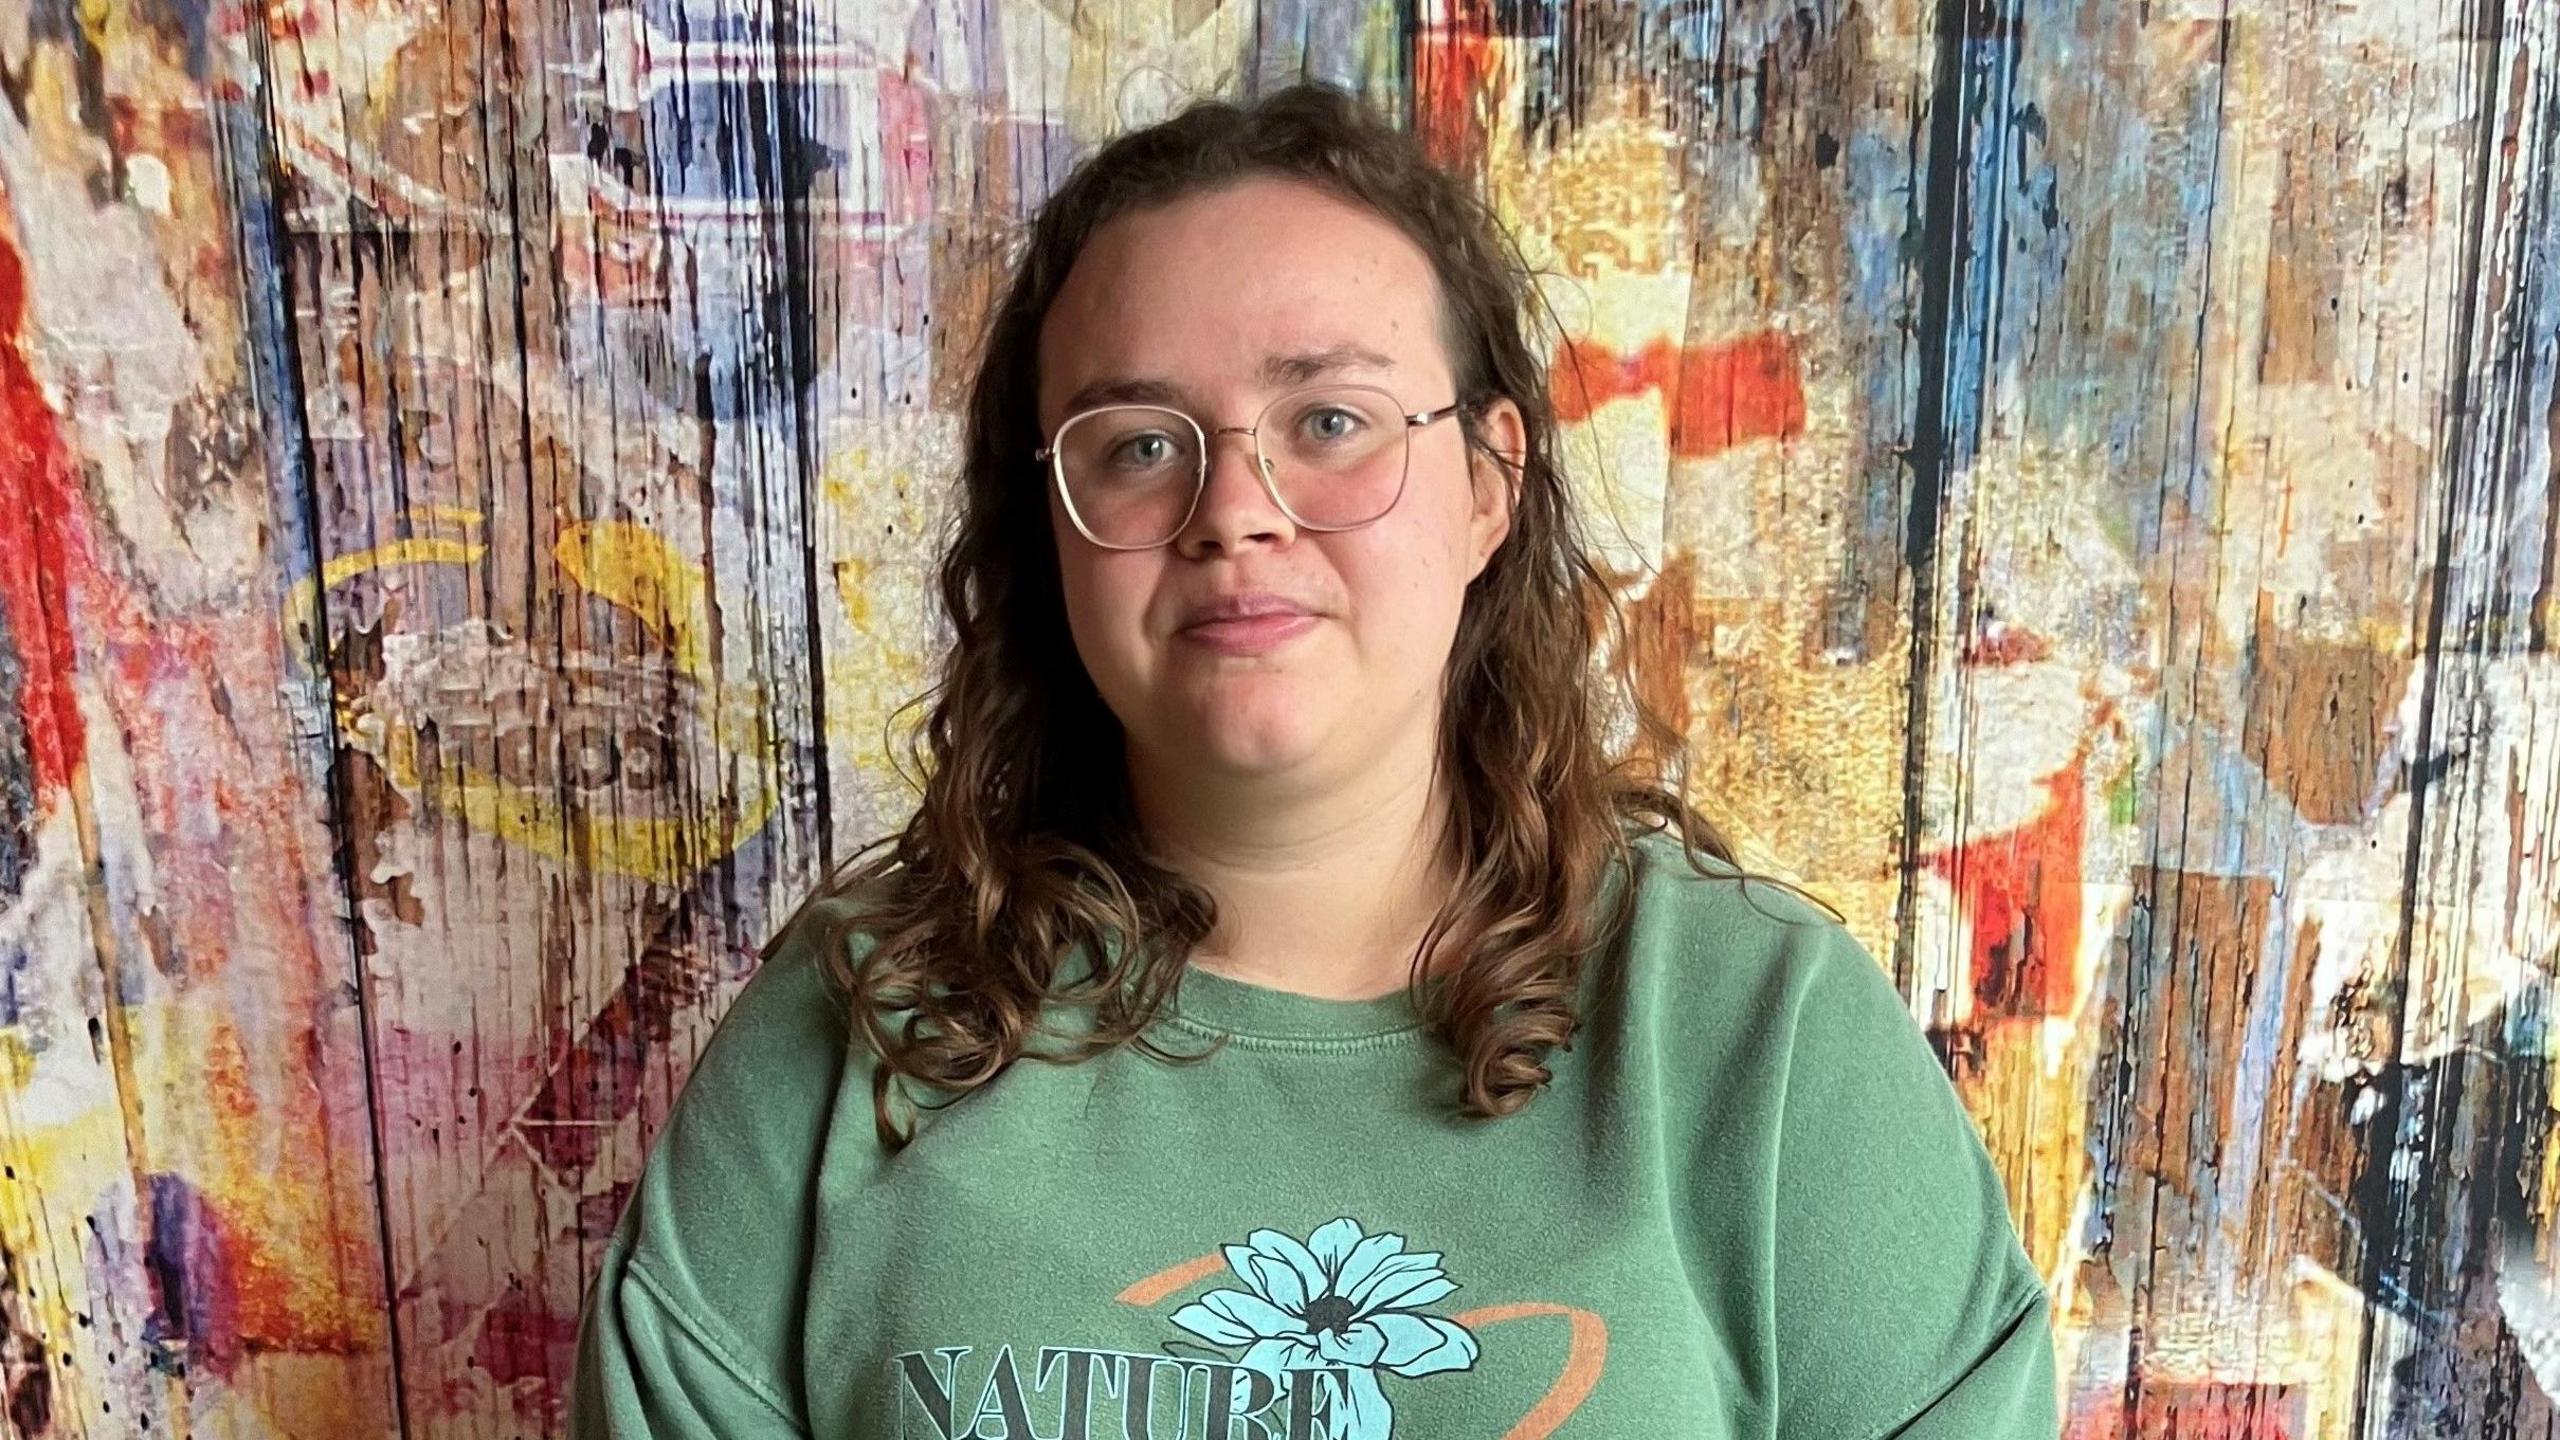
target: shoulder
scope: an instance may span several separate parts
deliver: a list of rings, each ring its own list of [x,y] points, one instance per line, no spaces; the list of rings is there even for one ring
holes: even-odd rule
[[[1775,1100],[1828,1112],[1878,1102],[1881,1115],[1924,1116],[1942,1137],[1970,1133],[1970,1123],[1921,1023],[1879,957],[1826,908],[1774,879],[1745,873],[1731,862],[1702,853],[1694,866],[1676,837],[1653,832],[1634,842],[1635,906],[1614,950],[1622,959],[1627,1014],[1666,1046],[1690,1055],[1731,1057]]]
[[[1833,916],[1797,894],[1709,856],[1693,869],[1675,837],[1645,836],[1638,844],[1635,911],[1623,942],[1629,988],[1627,1015],[1657,1050],[1650,1074],[1668,1078],[1695,1125],[1686,1161],[1749,1176],[1748,1185],[1709,1187],[1733,1213],[1694,1217],[1702,1229],[1741,1225],[1783,1278],[1770,1293],[1785,1417],[1819,1417],[1824,1432],[1884,1433],[1965,1374],[1980,1391],[2009,1383],[1994,1371],[2008,1364],[2036,1389],[2036,1339],[2024,1335],[2003,1351],[2042,1285],[2010,1219],[2003,1182],[1923,1027],[1882,963]]]
[[[1801,923],[1837,924],[1833,916],[1777,880],[1743,870],[1738,864],[1706,851],[1689,852],[1675,833],[1648,829],[1631,834],[1629,846],[1639,910],[1647,910],[1658,926],[1667,920],[1684,929],[1711,928],[1726,940],[1745,938],[1734,933],[1765,927],[1791,927]]]
[[[698,1159],[727,1161],[748,1150],[761,1159],[812,1158],[833,1105],[849,1080],[867,1081],[867,1047],[857,1043],[844,979],[869,940],[858,927],[862,909],[851,897],[820,895],[805,902],[775,935],[758,967],[725,1010],[697,1056],[653,1152],[652,1163],[662,1169],[685,1166]],[[752,1118],[742,1129],[726,1122]]]
[[[852,1040],[845,977],[871,941],[861,923],[866,910],[859,896],[817,893],[805,901],[774,934],[759,965],[723,1015],[697,1063],[689,1086],[723,1079],[722,1067],[744,1063],[749,1056],[805,1058],[833,1062],[848,1059]]]
[[[836,1153],[869,1157],[877,1142],[871,1121],[869,1052],[854,1033],[841,974],[869,941],[854,925],[861,907],[848,897],[816,897],[801,906],[768,945],[764,959],[727,1008],[696,1058],[619,1216],[609,1253],[687,1322],[714,1330],[727,1348],[771,1369],[760,1378],[785,1394],[794,1382],[800,1305],[817,1224],[821,1180]]]
[[[1833,1025],[1910,1027],[1889,976],[1875,957],[1832,913],[1786,884],[1705,852],[1688,853],[1676,835],[1645,831],[1630,844],[1633,901],[1625,927],[1610,948],[1630,1012],[1669,1037],[1696,1043],[1712,1036],[1759,1037],[1785,1032],[1811,1006]]]
[[[1967,1432],[2022,1434],[2035,1429],[2040,1386],[2050,1402],[2050,1355],[2027,1320],[2044,1291],[2009,1214],[2004,1184],[1921,1023],[1879,959],[1827,911],[1775,883],[1742,879],[1731,864],[1709,858],[1698,875],[1673,839],[1648,837],[1637,873],[1640,902],[1629,942],[1633,978],[1650,986],[1666,1054],[1721,1056],[1723,1062],[1701,1090],[1701,1122],[1719,1137],[1696,1154],[1748,1159],[1765,1232],[1753,1234],[1783,1280],[1770,1291],[1782,1430],[1810,1424],[1862,1435],[1894,1431],[1937,1397],[1966,1387],[1966,1404],[2029,1417],[2027,1426]]]

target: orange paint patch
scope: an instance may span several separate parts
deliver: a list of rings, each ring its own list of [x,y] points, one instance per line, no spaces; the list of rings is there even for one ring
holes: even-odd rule
[[[2081,920],[2085,837],[2085,759],[2077,756],[2069,765],[2037,782],[2052,797],[2050,805],[2029,823],[2008,831],[1987,834],[1927,858],[1932,871],[1950,883],[1971,932],[1970,962],[1975,1017],[2040,1017],[2067,1014],[2073,1004]]]
[[[1800,356],[1792,337],[1771,329],[1725,341],[1685,347],[1659,338],[1625,355],[1589,340],[1567,342],[1549,380],[1558,419],[1581,421],[1606,403],[1654,390],[1666,397],[1672,450],[1683,459],[1704,458],[1758,439],[1790,440],[1802,434],[1807,415]]]
[[[1487,147],[1486,96],[1499,93],[1492,7],[1484,0],[1454,0],[1442,22],[1418,27],[1413,38],[1413,126],[1428,156],[1436,163],[1465,173],[1481,162]]]

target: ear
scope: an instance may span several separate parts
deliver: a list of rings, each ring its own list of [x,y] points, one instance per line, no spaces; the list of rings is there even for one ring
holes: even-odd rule
[[[1491,457],[1470,444],[1469,453],[1474,501],[1470,518],[1470,580],[1481,573],[1510,531],[1526,447],[1525,424],[1514,400],[1498,395],[1480,411],[1474,428],[1477,439],[1494,452]]]

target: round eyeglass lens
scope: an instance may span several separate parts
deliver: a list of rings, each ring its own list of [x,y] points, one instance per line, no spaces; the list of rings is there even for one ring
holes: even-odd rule
[[[1169,540],[1178,530],[1191,507],[1201,471],[1201,436],[1195,424],[1181,412],[1157,407],[1125,406],[1087,412],[1066,425],[1056,442],[1061,474],[1074,515],[1097,540],[1107,545],[1142,546]]]
[[[1262,416],[1256,432],[1283,502],[1300,522],[1331,529],[1354,527],[1379,518],[1395,503],[1405,478],[1408,425],[1391,395],[1368,386],[1320,387],[1279,398]]]

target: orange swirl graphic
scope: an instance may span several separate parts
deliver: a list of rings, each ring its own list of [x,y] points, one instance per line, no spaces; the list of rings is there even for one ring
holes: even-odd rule
[[[1545,1440],[1576,1412],[1596,1386],[1606,1362],[1609,1329],[1595,1312],[1554,1302],[1532,1300],[1480,1307],[1447,1318],[1472,1330],[1523,1319],[1560,1317],[1569,1324],[1567,1352],[1559,1373],[1535,1403],[1503,1433],[1502,1440]],[[1126,1287],[1115,1298],[1123,1303],[1149,1309],[1226,1269],[1224,1255],[1215,1252],[1171,1265]]]
[[[1560,1373],[1530,1410],[1506,1432],[1502,1440],[1544,1440],[1580,1407],[1597,1383],[1605,1364],[1609,1336],[1605,1322],[1594,1312],[1553,1302],[1528,1301],[1477,1308],[1449,1318],[1471,1330],[1518,1319],[1552,1316],[1567,1318],[1570,1326],[1567,1353]]]

